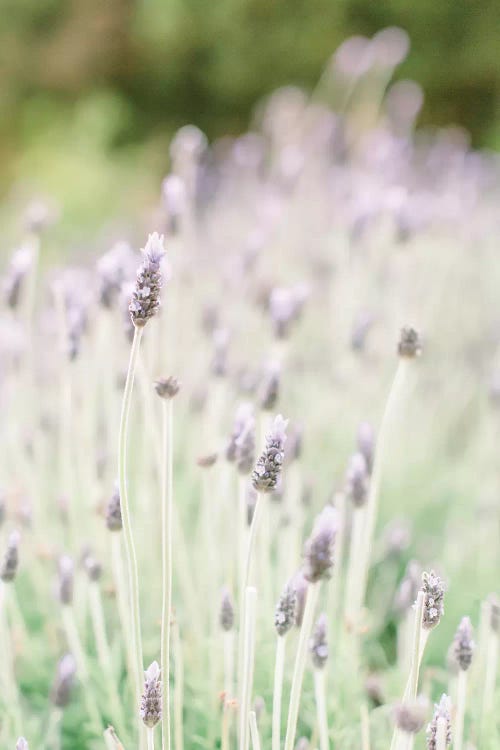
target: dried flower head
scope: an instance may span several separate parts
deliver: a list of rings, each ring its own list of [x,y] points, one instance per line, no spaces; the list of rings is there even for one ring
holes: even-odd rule
[[[29,750],[29,746],[27,740],[23,737],[19,737],[16,743],[16,750]]]
[[[57,668],[56,674],[51,693],[51,700],[54,705],[59,708],[63,708],[67,706],[70,700],[74,684],[76,672],[76,663],[74,658],[71,654],[67,654],[59,660]]]
[[[158,396],[164,399],[171,399],[176,396],[180,389],[180,384],[176,377],[171,376],[166,378],[161,378],[155,381],[155,389]]]
[[[252,482],[254,487],[258,492],[265,493],[271,492],[276,488],[281,472],[284,456],[284,447],[286,439],[286,429],[288,421],[283,419],[281,415],[275,417],[272,427],[266,437],[266,447],[258,459],[254,468],[252,475]]]
[[[446,736],[445,745],[446,747],[450,745],[452,740],[451,729],[451,703],[450,699],[447,695],[443,694],[438,704],[435,704],[435,710],[432,721],[428,725],[426,733],[427,739],[427,750],[437,750],[437,738],[438,720],[443,718],[446,723]]]
[[[422,695],[415,700],[410,702],[402,702],[396,705],[393,712],[394,722],[398,729],[408,734],[417,734],[424,727],[428,708],[428,701]]]
[[[276,606],[274,622],[276,631],[279,636],[284,636],[291,628],[295,621],[295,617],[297,601],[297,593],[293,581],[287,583],[281,594]]]
[[[304,552],[304,566],[303,570],[305,578],[312,583],[330,577],[334,561],[333,555],[334,545],[338,524],[336,511],[332,506],[327,505],[316,519],[311,535],[306,542]]]
[[[13,531],[9,536],[5,553],[0,569],[0,579],[5,583],[13,581],[17,573],[19,562],[19,554],[18,549],[19,547],[20,535],[18,531]]]
[[[120,496],[118,484],[116,484],[112,495],[107,505],[106,512],[106,522],[107,528],[111,531],[121,531],[122,527],[122,520]]]
[[[316,669],[322,669],[326,664],[328,657],[327,628],[327,621],[326,614],[322,613],[319,617],[314,628],[311,640],[310,641],[310,651],[313,664]]]
[[[401,329],[400,338],[398,344],[398,353],[400,357],[413,358],[421,355],[422,349],[420,338],[416,330],[410,327],[405,327]]]
[[[57,590],[59,601],[64,605],[70,605],[73,600],[74,574],[74,563],[71,557],[64,555],[59,558],[58,565],[58,585]]]
[[[163,245],[163,237],[155,233],[149,235],[145,248],[143,249],[144,259],[137,273],[137,277],[129,306],[130,317],[135,327],[144,327],[149,319],[155,315],[160,305],[160,292],[162,285],[161,263],[165,253]]]
[[[219,622],[223,631],[231,631],[234,625],[234,604],[229,590],[226,586],[222,592],[221,604],[220,607]]]
[[[351,500],[354,506],[358,508],[362,507],[365,503],[368,496],[369,482],[368,467],[364,456],[359,452],[351,455],[346,477],[346,494]]]
[[[161,720],[162,712],[162,685],[160,677],[160,667],[155,660],[145,672],[144,688],[140,708],[140,715],[145,725],[152,729]]]
[[[267,367],[258,391],[258,398],[259,406],[262,410],[271,411],[275,408],[279,397],[280,381],[280,368],[278,364],[272,363]]]
[[[453,654],[456,662],[461,670],[465,671],[471,666],[475,645],[473,638],[473,630],[469,617],[463,617],[457,629],[453,643]]]
[[[425,572],[422,575],[422,585],[421,590],[425,593],[423,619],[422,625],[424,629],[432,629],[438,625],[444,612],[444,601],[445,585],[441,578],[434,573],[434,571],[430,571],[429,573]]]

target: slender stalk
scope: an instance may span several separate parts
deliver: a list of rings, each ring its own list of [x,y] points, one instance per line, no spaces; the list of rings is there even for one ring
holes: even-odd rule
[[[368,497],[365,507],[365,519],[363,541],[356,577],[359,581],[359,586],[357,590],[357,600],[354,607],[358,610],[362,607],[364,602],[373,541],[377,517],[378,503],[382,472],[388,436],[396,408],[406,380],[409,361],[405,358],[400,358],[382,417],[375,453]]]
[[[148,750],[154,750],[155,745],[154,740],[154,728],[147,727],[147,746]]]
[[[161,670],[163,678],[162,733],[162,750],[170,750],[171,744],[170,689],[170,627],[172,588],[172,527],[173,463],[172,459],[173,449],[173,399],[162,399],[162,419],[163,423],[162,434],[163,458],[162,463],[161,496],[162,518],[162,573],[163,587],[161,631]]]
[[[277,641],[274,678],[273,701],[272,728],[272,750],[280,750],[281,711],[283,682],[285,654],[285,647],[286,645],[285,636],[278,636]]]
[[[45,742],[44,746],[45,750],[60,750],[61,744],[61,724],[63,713],[60,707],[53,706],[50,712],[45,732]]]
[[[234,633],[231,631],[225,631],[223,635],[224,661],[224,681],[225,703],[233,698],[234,682]]]
[[[488,640],[486,667],[482,707],[482,712],[483,728],[485,721],[488,717],[493,707],[498,666],[500,635],[490,628]]]
[[[315,611],[319,593],[319,583],[311,583],[308,588],[306,596],[306,601],[301,629],[298,643],[291,688],[288,717],[284,750],[293,750],[294,747],[298,718],[299,707],[307,654],[307,648],[312,628]]]
[[[357,587],[359,584],[359,576],[358,565],[362,553],[361,549],[363,541],[364,523],[365,517],[364,512],[364,508],[355,508],[353,514],[353,520],[349,551],[349,558],[346,582],[345,613],[345,619],[347,627],[354,630],[359,623],[356,621],[359,613],[356,608],[357,604]]]
[[[366,703],[363,702],[360,707],[361,733],[361,750],[370,750],[371,746],[370,733],[370,722],[368,709]]]
[[[247,587],[245,593],[245,607],[243,657],[243,668],[241,686],[239,744],[240,750],[247,750],[249,743],[249,717],[253,678],[255,639],[256,615],[257,590],[253,587]]]
[[[319,732],[319,740],[320,750],[329,750],[329,738],[327,714],[326,699],[325,673],[323,669],[314,669],[314,678],[315,696],[318,728]]]
[[[137,364],[142,334],[142,329],[135,327],[122,404],[119,435],[119,451],[118,455],[119,485],[128,578],[131,616],[131,627],[130,632],[134,657],[134,677],[136,701],[138,706],[141,698],[143,665],[140,618],[140,607],[137,559],[133,535],[127,488],[127,441],[128,425],[135,372]],[[140,735],[144,737],[144,731],[141,724]]]
[[[123,746],[113,727],[110,726],[105,730],[103,734],[106,744],[107,750],[124,750]]]
[[[121,546],[121,534],[114,531],[111,535],[111,552],[113,576],[117,599],[118,613],[120,621],[125,652],[126,661],[128,669],[132,674],[134,670],[135,658],[131,643],[127,602],[129,597],[127,590],[127,584],[124,573]]]
[[[257,498],[251,523],[247,546],[245,569],[243,585],[243,591],[246,591],[250,581],[251,570],[253,553],[255,546],[257,535],[263,512],[263,507],[264,499],[260,493],[257,493]]]
[[[62,615],[63,625],[69,648],[75,659],[77,667],[78,676],[83,688],[83,692],[84,700],[89,717],[96,728],[102,729],[102,721],[100,713],[98,709],[92,689],[87,661],[77,628],[72,607],[67,605],[62,605]]]
[[[467,689],[467,679],[468,675],[466,670],[460,669],[458,674],[457,691],[457,698],[456,713],[454,731],[454,750],[462,750],[463,743],[464,725]]]
[[[253,750],[261,750],[260,740],[255,711],[251,711],[249,715],[250,732],[251,736]]]
[[[178,623],[172,628],[174,654],[175,676],[174,693],[173,697],[174,701],[174,738],[176,750],[183,750],[184,746],[183,729],[183,710],[184,688],[184,667],[182,649]]]

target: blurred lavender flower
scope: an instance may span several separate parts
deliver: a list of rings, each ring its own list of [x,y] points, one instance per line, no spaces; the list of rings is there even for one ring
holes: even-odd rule
[[[157,379],[154,385],[157,395],[164,399],[171,399],[176,396],[180,389],[180,384],[176,377],[172,376],[168,376],[170,377]]]
[[[231,631],[234,625],[234,604],[229,589],[225,587],[222,593],[220,609],[219,620],[221,626],[224,631]]]
[[[364,505],[368,497],[369,481],[368,470],[365,458],[361,453],[356,453],[351,456],[346,477],[346,493],[355,507],[359,508]]]
[[[398,346],[398,353],[400,357],[411,358],[420,356],[422,349],[420,338],[416,330],[410,327],[403,327],[401,330]]]
[[[333,555],[335,539],[338,527],[337,514],[336,510],[332,506],[327,505],[316,519],[311,535],[305,544],[304,557],[304,577],[309,581],[313,583],[326,578],[330,577],[334,561]]]
[[[7,305],[12,309],[16,309],[20,301],[23,283],[33,263],[33,252],[30,246],[22,246],[13,253],[3,284],[3,291]]]
[[[133,279],[133,272],[135,261],[134,253],[129,243],[121,241],[114,244],[110,250],[101,256],[97,264],[98,292],[100,304],[107,309],[111,308],[118,298],[121,288],[124,283]]]
[[[328,659],[327,628],[327,621],[326,614],[322,613],[319,617],[314,628],[311,640],[310,641],[310,651],[313,664],[316,669],[323,669]]]
[[[152,728],[161,720],[162,712],[162,685],[160,677],[160,668],[157,662],[154,660],[145,672],[144,690],[141,701],[140,710],[140,715],[144,723],[147,727]]]
[[[223,377],[227,374],[227,361],[229,342],[229,331],[225,328],[217,328],[213,333],[212,339],[214,348],[211,366],[211,371],[214,376],[218,378]]]
[[[173,234],[178,232],[181,219],[186,212],[187,202],[186,186],[182,178],[174,174],[170,174],[163,180],[161,189],[163,202],[166,210],[168,226],[168,231]]]
[[[258,459],[254,468],[252,475],[252,481],[254,489],[262,493],[267,493],[271,492],[276,488],[281,472],[284,456],[284,447],[286,439],[286,429],[289,422],[280,415],[275,417],[272,427],[266,437],[266,447]]]
[[[16,743],[16,750],[29,750],[29,746],[27,740],[23,737],[19,737]]]
[[[74,572],[74,563],[71,557],[67,555],[63,555],[59,558],[58,565],[58,587],[57,589],[59,601],[64,605],[70,605],[73,600]]]
[[[292,585],[296,594],[295,623],[296,627],[300,628],[302,624],[306,600],[308,586],[308,582],[305,577],[303,571],[299,570],[292,579]]]
[[[107,528],[111,531],[121,531],[122,525],[121,504],[118,483],[116,483],[113,493],[107,505],[106,512],[106,522]]]
[[[231,433],[225,451],[225,457],[231,463],[236,461],[238,450],[238,440],[247,427],[248,421],[253,419],[253,405],[249,402],[244,402],[239,405],[236,412]]]
[[[357,444],[358,450],[363,456],[365,460],[368,472],[371,474],[373,465],[376,441],[374,429],[370,423],[366,422],[362,422],[359,426],[357,432]]]
[[[422,574],[421,564],[414,560],[410,560],[407,566],[404,576],[396,593],[394,603],[394,609],[399,615],[403,615],[411,608],[415,601],[420,587]]]
[[[161,269],[162,260],[165,254],[163,243],[164,238],[155,232],[149,235],[145,248],[142,250],[144,257],[143,261],[137,273],[137,277],[129,306],[130,317],[135,327],[144,327],[150,318],[154,316],[160,307],[160,292],[163,281]]]
[[[60,659],[58,664],[56,674],[51,693],[51,700],[54,705],[59,708],[63,708],[67,706],[70,701],[75,679],[76,671],[76,663],[74,658],[71,654],[67,654]]]
[[[267,367],[262,381],[259,388],[258,395],[259,406],[262,410],[271,411],[275,408],[278,400],[280,387],[280,368],[276,363],[272,363]]]
[[[284,636],[290,629],[293,625],[295,621],[297,598],[297,594],[292,580],[291,582],[287,583],[281,594],[276,606],[274,622],[276,631],[279,636]]]
[[[470,666],[472,662],[475,646],[473,639],[473,630],[469,617],[463,617],[456,632],[453,643],[453,654],[456,662],[461,670],[466,671]]]
[[[409,702],[404,702],[397,704],[394,708],[394,721],[397,728],[407,734],[417,734],[424,727],[428,708],[428,700],[421,695],[416,700]]]
[[[17,529],[8,536],[7,547],[0,569],[0,579],[5,583],[13,581],[17,573],[19,562],[19,549],[20,535]]]
[[[302,310],[308,295],[308,288],[301,284],[296,286],[288,288],[282,287],[276,287],[271,290],[269,298],[269,311],[273,325],[274,334],[279,339],[283,339],[288,337],[290,333],[290,326],[299,316]]]

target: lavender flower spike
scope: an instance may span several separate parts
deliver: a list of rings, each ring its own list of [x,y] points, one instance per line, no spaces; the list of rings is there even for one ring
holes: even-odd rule
[[[284,636],[288,632],[295,622],[297,599],[297,593],[292,581],[287,583],[280,597],[276,606],[274,623],[278,636]]]
[[[0,579],[4,582],[10,582],[14,580],[18,569],[19,561],[18,545],[19,547],[20,536],[18,531],[13,531],[10,535],[8,539],[7,549],[5,553],[3,561],[0,567]]]
[[[253,486],[258,492],[265,493],[269,493],[275,490],[279,480],[284,457],[284,447],[286,440],[286,429],[289,422],[280,415],[275,417],[272,427],[266,438],[266,447],[258,459],[254,468],[252,475],[252,480]]]
[[[29,750],[29,746],[27,740],[23,737],[19,737],[16,743],[16,750]]]
[[[160,268],[162,259],[165,253],[163,245],[163,236],[156,233],[149,235],[146,246],[143,250],[144,260],[138,271],[136,280],[129,308],[130,315],[132,322],[136,328],[144,327],[150,318],[154,316],[160,306],[160,292],[162,285],[162,274]]]
[[[430,571],[429,573],[425,572],[422,575],[422,590],[425,595],[423,619],[423,628],[427,630],[432,629],[438,625],[444,612],[444,601],[445,585],[441,578],[434,573],[434,571]]]
[[[161,720],[162,712],[162,685],[160,677],[160,667],[155,660],[145,672],[145,676],[144,689],[141,701],[140,712],[141,717],[144,723],[147,727],[152,728]]]
[[[67,654],[60,659],[57,668],[56,677],[52,688],[51,697],[52,702],[56,707],[63,708],[68,705],[71,697],[71,693],[74,685],[74,680],[76,672],[76,663],[74,658],[71,654]]]
[[[450,745],[452,740],[451,729],[451,717],[450,713],[451,709],[451,701],[447,695],[443,694],[439,703],[435,705],[435,710],[432,721],[429,724],[427,728],[427,750],[437,750],[437,734],[438,720],[441,718],[445,719],[447,728],[446,733],[446,746]]]
[[[313,664],[316,669],[322,669],[325,665],[328,658],[327,629],[327,620],[326,616],[323,612],[317,620],[310,643],[311,656]]]
[[[465,671],[471,666],[475,645],[473,639],[473,632],[471,623],[469,617],[463,617],[456,632],[453,644],[453,651],[456,662],[461,670]]]
[[[304,576],[309,582],[314,583],[322,579],[329,578],[331,574],[331,570],[334,564],[333,553],[334,544],[338,526],[337,513],[333,506],[327,505],[316,519],[313,530],[309,538],[306,542],[304,554]]]
[[[219,621],[221,626],[224,631],[231,631],[234,625],[234,606],[232,598],[228,588],[224,587],[222,594],[219,616]]]
[[[121,531],[123,525],[122,520],[120,496],[118,484],[116,484],[114,491],[108,502],[106,510],[106,525],[108,529],[113,532],[117,531]]]

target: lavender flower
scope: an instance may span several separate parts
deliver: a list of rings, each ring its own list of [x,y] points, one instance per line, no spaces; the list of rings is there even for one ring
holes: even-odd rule
[[[33,260],[33,252],[29,246],[22,246],[13,253],[9,267],[6,276],[4,280],[3,289],[7,305],[13,309],[17,308],[20,301],[23,283],[31,267]]]
[[[444,599],[445,587],[443,581],[432,571],[422,573],[422,590],[425,595],[424,604],[423,621],[422,625],[424,629],[430,630],[438,625],[444,612]]]
[[[234,625],[234,604],[228,588],[223,588],[221,603],[220,607],[219,622],[224,631],[231,631]]]
[[[223,328],[218,328],[214,331],[212,339],[214,348],[211,366],[211,371],[214,377],[220,378],[225,376],[227,372],[227,359],[229,343],[229,333],[227,329]]]
[[[276,606],[274,622],[276,631],[279,636],[284,636],[294,624],[297,600],[297,593],[292,582],[288,582],[281,594]]]
[[[234,420],[233,427],[225,452],[226,459],[230,462],[236,462],[238,456],[239,450],[240,439],[245,432],[252,433],[255,422],[253,414],[253,408],[252,404],[248,402],[241,403],[236,412]],[[249,471],[253,462],[253,448],[252,451],[252,460]]]
[[[450,745],[452,740],[451,729],[451,717],[450,713],[451,709],[451,703],[449,697],[445,694],[443,694],[438,704],[435,704],[435,710],[432,721],[428,725],[426,733],[427,739],[427,750],[437,750],[437,742],[436,744],[438,721],[442,717],[446,722],[446,746]]]
[[[133,254],[131,246],[126,242],[118,242],[107,252],[100,258],[97,264],[98,290],[99,302],[106,309],[110,309],[118,298],[123,284],[132,277],[132,270]]]
[[[314,628],[312,637],[310,641],[310,651],[313,664],[316,669],[322,669],[326,664],[328,657],[327,630],[327,621],[326,614],[322,613],[319,617]]]
[[[129,308],[130,315],[132,322],[136,328],[145,326],[149,319],[155,315],[160,305],[160,292],[162,285],[162,274],[160,268],[162,259],[165,253],[163,245],[163,237],[155,233],[149,235],[146,246],[143,250],[144,260],[138,271],[136,280]]]
[[[489,596],[490,612],[490,627],[493,632],[498,633],[500,632],[500,601],[496,595],[493,594]]]
[[[176,396],[180,389],[180,384],[178,380],[174,376],[170,376],[166,378],[161,378],[155,381],[155,389],[157,394],[160,398],[167,399],[171,399]]]
[[[422,349],[419,335],[416,330],[410,327],[405,327],[401,329],[400,339],[398,345],[398,353],[400,357],[413,358],[420,356]]]
[[[236,460],[237,470],[240,475],[246,475],[251,471],[255,460],[255,419],[253,413],[247,420],[245,425],[236,441]]]
[[[334,543],[337,530],[337,512],[332,506],[327,505],[316,519],[312,533],[305,545],[304,556],[304,575],[307,580],[313,583],[330,577],[332,568],[334,563],[333,554]]]
[[[122,520],[120,496],[118,484],[116,484],[114,491],[108,503],[106,510],[106,524],[109,531],[121,531],[122,527]]]
[[[29,750],[29,746],[27,740],[23,737],[19,737],[16,743],[16,750]]]
[[[292,580],[292,584],[295,590],[296,596],[295,619],[295,625],[299,628],[301,627],[304,613],[308,586],[308,582],[305,577],[303,571],[299,570]]]
[[[272,411],[275,407],[278,401],[280,384],[280,367],[276,364],[271,364],[267,369],[259,389],[258,398],[260,409],[267,411]]]
[[[465,671],[471,666],[475,645],[473,639],[473,632],[471,623],[469,617],[463,617],[459,625],[454,638],[453,647],[453,654],[456,662],[461,670]]]
[[[140,710],[140,715],[145,725],[152,729],[161,720],[162,712],[162,685],[160,677],[160,667],[155,660],[145,672],[144,690],[141,701]]]
[[[421,696],[414,701],[408,702],[403,702],[396,705],[393,712],[395,725],[401,731],[408,734],[416,734],[421,731],[424,725],[428,706],[427,700]]]
[[[408,564],[404,576],[396,593],[394,603],[394,609],[400,616],[409,610],[416,600],[422,577],[422,572],[420,564],[416,560],[411,560]]]
[[[284,455],[284,447],[286,439],[286,429],[288,422],[280,414],[274,420],[272,427],[266,438],[266,447],[257,461],[252,474],[252,482],[254,487],[258,492],[265,493],[272,492],[277,486],[281,471]]]
[[[70,605],[73,600],[74,572],[74,562],[69,556],[64,555],[60,557],[58,565],[58,587],[57,589],[59,601],[64,605]]]
[[[368,473],[371,474],[373,466],[376,440],[374,430],[371,424],[367,422],[363,422],[358,426],[357,437],[357,442],[358,450],[363,456],[365,460]]]
[[[162,196],[167,215],[168,225],[169,232],[176,233],[178,230],[179,222],[186,210],[187,197],[185,184],[181,177],[174,174],[170,174],[162,181]]]
[[[361,453],[356,453],[351,456],[346,478],[346,493],[355,507],[359,508],[363,506],[367,500],[369,485],[368,469],[366,461],[364,457]]]
[[[76,663],[74,658],[71,654],[67,654],[60,659],[58,664],[56,674],[51,693],[51,700],[55,707],[63,708],[67,706],[70,701],[71,695],[74,685],[76,670]]]
[[[102,573],[102,567],[101,563],[97,560],[90,554],[86,554],[84,557],[83,564],[88,576],[90,580],[94,582],[98,581],[101,577]]]
[[[19,562],[19,554],[18,550],[20,538],[20,535],[18,531],[13,531],[9,536],[6,550],[0,570],[0,579],[5,583],[13,581],[17,573]]]

